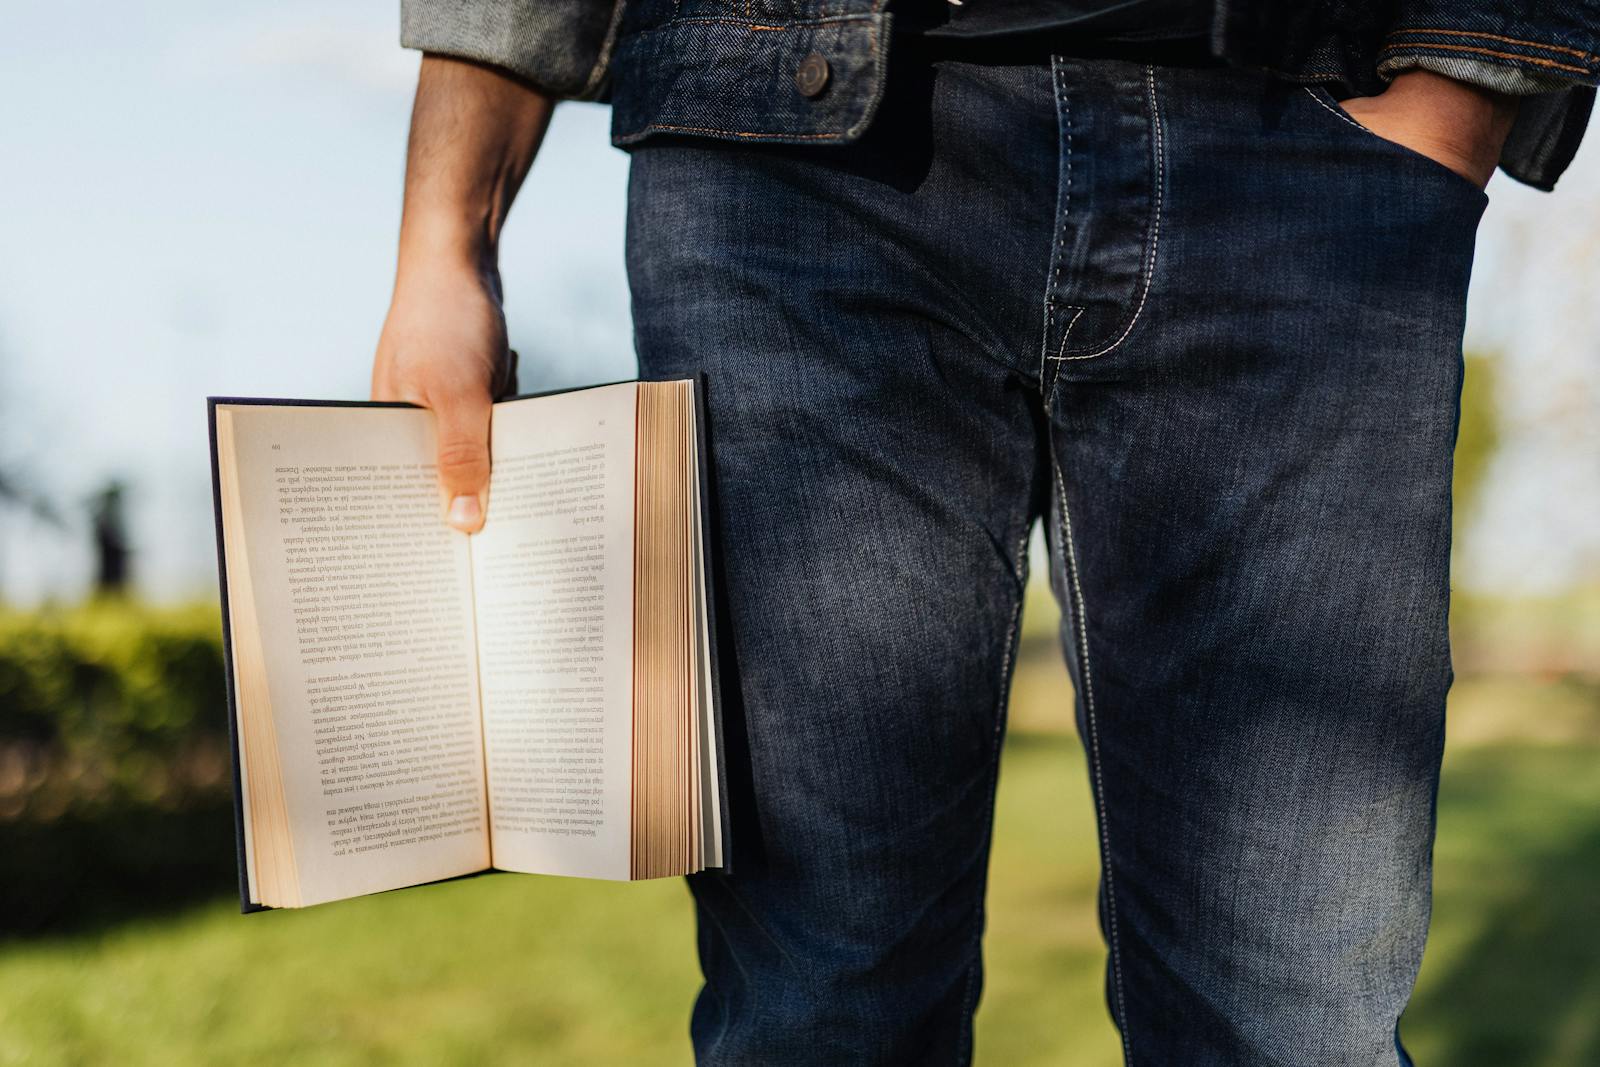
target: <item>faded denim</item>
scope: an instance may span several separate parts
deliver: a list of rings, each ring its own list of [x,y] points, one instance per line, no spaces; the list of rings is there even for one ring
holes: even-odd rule
[[[1033,521],[1045,521],[1099,828],[1108,1003],[1131,1065],[1404,1064],[1396,1024],[1414,984],[1428,923],[1434,806],[1451,672],[1446,628],[1452,451],[1457,422],[1465,293],[1483,192],[1440,165],[1357,127],[1326,94],[1251,73],[1057,57],[1048,65],[987,66],[904,53],[876,123],[859,143],[829,151],[657,137],[633,152],[628,247],[639,358],[646,378],[707,374],[730,664],[735,872],[693,876],[704,982],[691,1027],[700,1064],[960,1064],[970,1060],[994,791]]]

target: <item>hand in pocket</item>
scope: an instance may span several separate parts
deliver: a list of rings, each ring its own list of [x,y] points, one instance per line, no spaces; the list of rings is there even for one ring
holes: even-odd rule
[[[1341,104],[1348,115],[1374,134],[1427,156],[1482,188],[1492,175],[1516,112],[1517,100],[1426,71],[1414,70],[1400,75],[1379,95],[1346,99]]]

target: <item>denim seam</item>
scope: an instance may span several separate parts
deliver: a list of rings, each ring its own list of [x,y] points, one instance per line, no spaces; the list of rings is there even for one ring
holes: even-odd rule
[[[1063,305],[1057,299],[1067,256],[1067,222],[1071,212],[1072,147],[1071,106],[1066,92],[1065,73],[1058,56],[1052,56],[1051,61],[1058,120],[1058,130],[1061,177],[1059,185],[1055,222],[1056,240],[1053,244],[1045,294],[1045,331],[1041,346],[1040,382],[1047,391],[1053,389],[1053,380],[1047,373],[1050,343],[1055,330],[1058,311]],[[1082,310],[1077,308],[1063,335],[1068,335]]]
[[[1023,532],[1017,543],[1015,557],[1018,566],[1016,602],[1007,631],[1001,662],[1002,673],[997,691],[996,717],[989,761],[989,783],[986,824],[988,838],[992,839],[999,758],[1005,729],[1010,689],[1014,674],[1015,657],[1017,649],[1016,638],[1024,608],[1028,569],[1027,543],[1031,527],[1030,521],[1024,525]],[[976,927],[973,940],[973,958],[968,968],[967,987],[963,997],[962,1029],[958,1047],[970,1049],[972,1019],[976,1009],[976,982],[981,960],[984,905],[987,877],[985,872],[975,905]],[[986,844],[984,862],[986,872],[988,848]],[[969,1051],[966,1062],[970,1063],[971,1056]]]
[[[1592,63],[1600,61],[1600,57],[1580,49],[1559,45],[1516,38],[1497,34],[1438,28],[1403,28],[1390,31],[1390,37],[1401,35],[1419,35],[1423,36],[1434,34],[1442,36],[1463,37],[1497,42],[1562,53],[1578,57]]]
[[[679,27],[721,25],[732,26],[755,32],[785,32],[793,30],[821,29],[867,20],[871,15],[853,14],[836,14],[776,23],[755,22],[753,18],[694,16],[676,18],[665,24],[650,30],[641,31],[637,36],[642,37],[659,34]]]
[[[1084,602],[1064,481],[1059,462],[1052,453],[1051,463],[1055,476],[1060,508],[1063,539],[1073,599],[1072,612],[1080,660],[1094,784],[1094,793],[1099,819],[1100,840],[1106,893],[1111,961],[1116,997],[1116,1016],[1126,1064],[1133,1064],[1125,997],[1112,858],[1099,743],[1099,732],[1093,690]]]
[[[838,140],[846,135],[838,132],[803,134],[728,130],[714,127],[702,127],[660,123],[652,123],[626,136],[630,137],[653,131],[662,131],[716,134],[753,140],[780,140],[784,141],[805,140]]]
[[[1145,72],[1155,159],[1153,179],[1154,189],[1152,218],[1147,252],[1144,258],[1140,296],[1134,312],[1119,336],[1112,342],[1093,352],[1067,355],[1067,347],[1072,327],[1078,319],[1076,314],[1062,339],[1058,355],[1050,357],[1059,361],[1092,359],[1108,354],[1122,345],[1131,334],[1146,305],[1152,284],[1158,248],[1163,207],[1164,174],[1164,140],[1153,66],[1146,65]]]
[[[576,96],[581,99],[586,99],[596,94],[609,76],[612,56],[620,29],[626,0],[614,0],[612,11],[607,31],[590,72],[582,88]]]
[[[1589,76],[1595,75],[1592,69],[1548,59],[1472,46],[1447,44],[1434,42],[1420,41],[1387,45],[1380,50],[1380,56],[1425,53],[1429,51],[1461,52],[1524,63]]]
[[[1331,106],[1317,94],[1316,90],[1310,86],[1302,86],[1304,92],[1320,107],[1337,118],[1342,122],[1370,136],[1378,136],[1366,127],[1349,116],[1339,109]]]

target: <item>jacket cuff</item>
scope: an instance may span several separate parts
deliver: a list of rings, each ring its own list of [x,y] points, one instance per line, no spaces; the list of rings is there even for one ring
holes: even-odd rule
[[[1423,69],[1499,94],[1518,97],[1563,90],[1576,84],[1572,76],[1561,72],[1548,72],[1532,67],[1502,64],[1497,62],[1463,56],[1444,56],[1429,54],[1406,53],[1390,55],[1378,63],[1378,72],[1387,81],[1408,70]]]
[[[1418,65],[1422,58],[1470,61],[1478,65],[1525,72],[1537,79],[1557,79],[1569,84],[1594,84],[1600,80],[1600,56],[1569,45],[1455,28],[1401,27],[1391,30],[1379,53],[1378,64],[1381,73]]]
[[[625,0],[401,0],[401,43],[404,47],[478,61],[509,71],[551,96],[568,99],[594,99],[602,96],[607,86],[610,59]]]
[[[1574,157],[1586,127],[1600,77],[1600,0],[1573,0],[1559,5],[1530,0],[1483,0],[1465,5],[1456,0],[1399,0],[1393,23],[1377,55],[1377,69],[1388,79],[1407,69],[1422,68],[1495,91],[1521,97],[1518,114],[1501,155],[1500,166],[1513,179],[1549,191]]]

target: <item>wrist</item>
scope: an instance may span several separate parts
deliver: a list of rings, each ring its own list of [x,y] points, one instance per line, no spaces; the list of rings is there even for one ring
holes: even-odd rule
[[[467,207],[431,207],[422,211],[409,204],[403,214],[399,237],[399,252],[402,257],[415,253],[475,265],[485,259],[492,260],[497,256],[498,232],[487,209],[477,210]]]
[[[409,288],[413,280],[425,285],[454,284],[469,279],[488,288],[498,296],[499,289],[497,240],[485,222],[462,215],[450,217],[407,218],[401,229],[397,262],[396,290]]]
[[[1477,85],[1418,68],[1405,71],[1394,77],[1384,96],[1392,104],[1430,115],[1436,128],[1452,131],[1464,141],[1492,144],[1497,152],[1508,133],[1517,113],[1518,98],[1486,89]]]

